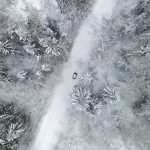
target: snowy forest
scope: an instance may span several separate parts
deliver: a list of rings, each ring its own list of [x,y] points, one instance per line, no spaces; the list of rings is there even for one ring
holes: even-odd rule
[[[0,150],[149,150],[150,144],[150,50],[150,0],[47,0],[0,0]]]

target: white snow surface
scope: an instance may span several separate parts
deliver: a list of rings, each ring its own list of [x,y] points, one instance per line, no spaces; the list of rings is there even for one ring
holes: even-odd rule
[[[62,80],[62,82],[58,84],[54,90],[55,91],[53,96],[50,102],[49,108],[46,113],[41,122],[37,131],[37,135],[33,144],[31,148],[31,150],[53,150],[59,139],[59,137],[62,132],[62,131],[67,130],[67,119],[69,118],[69,114],[67,113],[67,109],[69,106],[69,95],[71,91],[76,83],[76,80],[71,79],[74,72],[78,72],[79,75],[80,73],[80,67],[78,62],[81,61],[85,64],[88,59],[88,57],[92,46],[92,42],[91,42],[94,35],[93,30],[91,25],[93,16],[99,21],[101,21],[103,17],[103,16],[107,17],[111,16],[113,9],[115,5],[115,0],[98,0],[93,8],[92,12],[82,25],[75,40],[74,45],[72,49],[70,58],[67,64],[65,65],[64,66],[63,71],[61,76]]]

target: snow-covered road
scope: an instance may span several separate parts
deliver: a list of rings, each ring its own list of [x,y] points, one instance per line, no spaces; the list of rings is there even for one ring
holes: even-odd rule
[[[30,150],[52,150],[58,141],[59,135],[62,133],[60,132],[66,129],[66,121],[68,117],[67,110],[69,103],[68,98],[70,93],[72,89],[76,83],[76,80],[73,80],[72,77],[73,73],[77,71],[79,74],[80,70],[80,67],[78,63],[79,61],[86,62],[88,58],[91,48],[92,45],[91,42],[94,35],[93,30],[91,25],[93,16],[95,16],[99,22],[101,20],[103,16],[110,16],[115,5],[115,1],[113,0],[98,0],[94,7],[92,12],[83,24],[80,29],[78,33],[78,35],[74,43],[74,45],[72,49],[70,58],[67,64],[64,66],[62,74],[62,82],[54,89],[55,93],[50,101],[51,101],[49,108],[49,109],[46,114],[43,118],[38,130],[37,136],[33,145]]]

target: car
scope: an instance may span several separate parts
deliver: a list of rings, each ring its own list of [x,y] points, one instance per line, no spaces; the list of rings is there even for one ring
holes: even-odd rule
[[[78,74],[79,73],[74,72],[72,78],[72,79],[76,79]]]

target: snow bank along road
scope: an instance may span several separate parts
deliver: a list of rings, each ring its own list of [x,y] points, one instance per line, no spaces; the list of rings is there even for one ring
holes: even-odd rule
[[[72,76],[75,71],[80,72],[79,67],[77,62],[79,61],[86,62],[88,58],[92,44],[91,43],[92,37],[94,36],[92,27],[91,25],[93,16],[99,21],[101,21],[104,16],[106,17],[110,16],[115,5],[115,1],[113,0],[98,0],[94,7],[93,8],[92,12],[82,25],[79,31],[73,47],[72,49],[70,58],[68,62],[64,67],[62,74],[62,81],[54,90],[55,92],[51,100],[49,108],[46,114],[43,118],[40,124],[37,135],[36,139],[31,148],[31,150],[52,150],[58,141],[58,138],[61,133],[61,131],[65,130],[66,125],[65,124],[68,114],[67,115],[68,100],[67,102],[70,93],[76,82],[76,81],[72,79]]]

